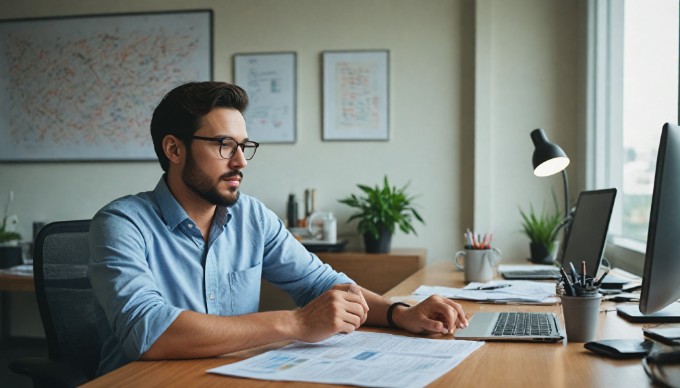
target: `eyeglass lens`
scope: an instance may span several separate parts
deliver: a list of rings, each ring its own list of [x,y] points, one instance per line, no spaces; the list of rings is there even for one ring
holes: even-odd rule
[[[257,147],[253,142],[246,142],[239,144],[234,139],[225,138],[222,142],[220,149],[220,154],[222,158],[228,159],[234,156],[236,152],[236,148],[240,146],[244,154],[245,159],[248,160],[252,159],[256,151]]]

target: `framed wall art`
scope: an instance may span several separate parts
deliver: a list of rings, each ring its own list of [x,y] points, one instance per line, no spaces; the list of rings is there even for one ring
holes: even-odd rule
[[[389,140],[389,52],[385,50],[370,50],[365,51],[326,51],[322,53],[323,71],[323,140]]]
[[[264,143],[294,143],[296,139],[296,52],[283,52],[279,53],[234,54],[234,82],[246,90],[249,97],[249,105],[245,113],[246,120],[249,137],[256,141]]]
[[[156,160],[149,131],[149,126],[153,110],[168,91],[186,81],[204,81],[212,79],[212,10],[193,10],[173,12],[95,15],[34,19],[0,20],[0,152],[0,162]]]

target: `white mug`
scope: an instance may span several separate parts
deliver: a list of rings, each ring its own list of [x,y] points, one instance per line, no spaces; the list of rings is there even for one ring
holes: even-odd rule
[[[488,249],[468,249],[456,252],[453,259],[455,267],[459,270],[463,270],[465,275],[465,282],[486,282],[492,280],[494,273],[494,267],[499,263],[501,256],[501,251],[496,248],[490,248]],[[464,257],[464,263],[460,263],[458,259]]]

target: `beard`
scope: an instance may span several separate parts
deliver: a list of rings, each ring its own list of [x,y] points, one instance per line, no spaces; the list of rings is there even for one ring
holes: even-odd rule
[[[189,189],[204,200],[214,205],[228,207],[233,206],[238,200],[240,193],[237,188],[229,188],[227,193],[220,192],[217,188],[217,183],[214,183],[207,174],[197,166],[192,154],[188,152],[186,164],[182,172],[182,180]],[[242,171],[236,170],[219,177],[218,181],[235,176],[243,177]]]

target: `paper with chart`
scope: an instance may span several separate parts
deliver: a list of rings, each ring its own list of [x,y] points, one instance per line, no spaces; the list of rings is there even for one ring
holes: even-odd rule
[[[447,298],[469,300],[480,302],[503,303],[550,304],[556,304],[559,300],[556,295],[556,284],[553,282],[547,282],[516,280],[506,280],[504,281],[491,281],[484,283],[473,282],[462,288],[457,288],[437,286],[430,286],[422,285],[414,291],[415,299],[424,299],[428,296],[435,294],[440,295]]]
[[[456,366],[473,352],[482,346],[484,342],[453,340],[441,340],[357,331],[350,334],[339,334],[317,343],[297,342],[276,350],[269,351],[249,359],[208,370],[207,372],[226,375],[258,379],[280,381],[297,381],[334,384],[345,384],[368,387],[422,387],[432,382]]]

